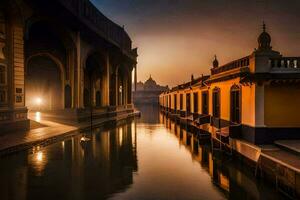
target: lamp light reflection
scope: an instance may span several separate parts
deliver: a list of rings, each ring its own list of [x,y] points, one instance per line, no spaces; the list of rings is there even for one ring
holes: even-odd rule
[[[42,121],[41,120],[41,113],[40,112],[36,112],[35,115],[35,120],[38,122]]]
[[[42,162],[43,160],[43,152],[40,151],[36,153],[36,159],[38,162]]]

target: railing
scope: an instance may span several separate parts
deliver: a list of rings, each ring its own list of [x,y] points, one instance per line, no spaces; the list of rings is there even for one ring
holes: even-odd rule
[[[300,69],[300,57],[284,57],[280,58],[271,58],[270,60],[270,64],[271,68],[289,69]]]
[[[126,52],[131,55],[135,53],[133,52],[132,51],[132,42],[130,38],[124,29],[115,23],[113,22],[105,16],[88,0],[56,0],[58,1],[65,7],[72,12],[72,13],[85,21],[89,22],[88,27],[89,25],[93,31],[95,29],[103,36],[117,44],[121,49],[126,51]]]
[[[232,69],[244,67],[248,67],[249,65],[249,58],[248,56],[243,58],[242,58],[238,60],[233,61],[227,64],[216,68],[212,68],[211,71],[211,73],[212,75],[221,73]]]

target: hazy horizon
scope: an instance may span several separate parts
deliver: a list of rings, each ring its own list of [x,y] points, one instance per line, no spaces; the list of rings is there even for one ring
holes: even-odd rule
[[[297,56],[300,51],[300,28],[299,24],[300,18],[300,2],[296,0],[254,0],[250,1],[230,0],[214,0],[208,1],[186,0],[122,0],[122,2],[117,0],[92,0],[102,13],[120,25],[125,25],[125,29],[129,34],[133,41],[133,47],[138,47],[138,80],[144,81],[148,79],[150,74],[159,84],[173,86],[186,82],[190,79],[192,73],[196,78],[202,74],[209,74],[211,63],[215,54],[217,55],[220,65],[251,54],[257,46],[257,38],[262,30],[262,20],[266,22],[268,31],[272,37],[272,43],[273,49],[279,51],[285,56]]]

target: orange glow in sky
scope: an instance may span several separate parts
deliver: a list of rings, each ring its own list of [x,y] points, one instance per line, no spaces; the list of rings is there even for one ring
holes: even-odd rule
[[[133,47],[138,47],[138,79],[144,81],[149,78],[150,73],[159,84],[172,86],[189,81],[191,74],[196,77],[202,74],[208,74],[214,55],[217,54],[220,65],[251,54],[257,46],[257,37],[261,33],[263,20],[267,23],[267,31],[272,35],[272,43],[273,49],[279,51],[286,56],[297,56],[300,51],[300,39],[299,35],[300,29],[299,23],[300,19],[300,0],[292,0],[286,1],[280,0],[276,1],[264,0],[259,1],[253,0],[249,1],[233,0],[158,0],[154,1],[144,0],[92,0],[93,3],[106,15],[117,23],[125,26],[125,29],[131,37],[133,42]]]

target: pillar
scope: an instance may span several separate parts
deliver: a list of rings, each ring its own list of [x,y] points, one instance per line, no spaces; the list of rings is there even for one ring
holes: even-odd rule
[[[258,127],[263,127],[265,126],[264,119],[264,109],[265,111],[264,104],[264,98],[265,90],[264,92],[265,87],[263,83],[261,84],[259,84],[255,85],[255,126]]]
[[[135,72],[134,77],[134,89],[135,87],[134,91],[138,90],[137,89],[137,66],[135,63],[134,70],[135,71],[134,74]]]
[[[106,64],[106,76],[105,81],[106,79],[105,88],[105,100],[104,104],[105,106],[109,106],[110,104],[110,96],[109,98],[110,92],[110,60],[109,53],[106,54],[106,60],[105,58]]]
[[[118,106],[119,104],[119,94],[118,96],[119,92],[119,71],[118,73],[119,69],[119,65],[116,69],[115,78],[115,98],[116,104],[114,105]]]
[[[132,104],[132,71],[130,68],[128,76],[128,104]]]
[[[82,108],[84,107],[83,102],[83,92],[84,88],[83,75],[83,71],[81,63],[81,41],[80,32],[77,33],[76,42],[76,48],[77,52],[76,56],[76,72],[75,77],[76,81],[74,85],[75,85],[74,93],[75,99],[75,107],[78,108]]]

